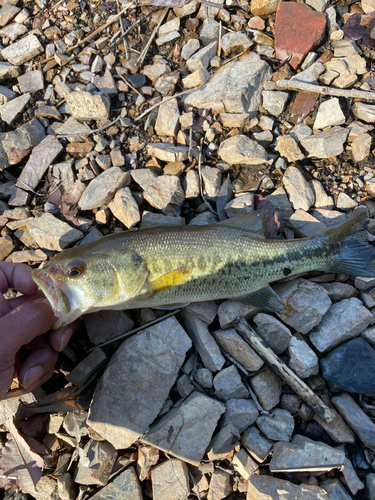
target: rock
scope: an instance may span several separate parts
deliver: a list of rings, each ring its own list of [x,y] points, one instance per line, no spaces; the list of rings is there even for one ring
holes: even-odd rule
[[[226,402],[226,410],[222,420],[222,427],[231,424],[235,426],[241,434],[251,425],[258,419],[259,413],[255,404],[254,401],[247,399],[231,399]]]
[[[239,302],[231,300],[226,300],[220,304],[218,310],[219,322],[222,329],[228,328],[232,326],[232,322],[240,316],[243,316],[246,320],[256,315],[260,310],[260,309],[254,306],[250,305],[243,304]]]
[[[331,306],[319,325],[314,328],[310,333],[310,340],[317,349],[323,354],[327,351],[346,341],[356,337],[372,323],[372,315],[359,299],[354,298],[345,299]]]
[[[0,81],[5,80],[7,80],[13,78],[17,78],[22,72],[21,68],[19,66],[15,66],[12,64],[4,62],[0,62]]]
[[[88,380],[107,359],[106,355],[104,353],[100,348],[96,348],[85,358],[76,366],[73,369],[67,376],[67,380],[78,387],[84,387]],[[64,425],[68,433],[78,438],[80,436],[75,436],[75,433],[70,431],[67,427],[66,420]],[[86,423],[87,414],[83,411],[84,417],[82,420],[82,425]],[[76,425],[76,421],[73,422],[73,429]],[[69,415],[74,415],[74,413],[70,413]]]
[[[180,115],[177,102],[177,99],[173,99],[159,106],[158,116],[156,121],[155,128],[156,133],[160,136],[176,136],[179,126],[179,119]]]
[[[166,73],[168,73],[171,71],[170,67],[166,64],[161,63],[159,62],[154,63],[156,64],[151,65],[147,65],[144,67],[143,74],[150,79],[153,85],[155,85],[159,78]]]
[[[288,481],[265,475],[258,476],[252,476],[249,480],[247,498],[247,500],[260,500],[277,499],[279,496],[279,492],[282,492],[283,500],[292,500],[296,499],[303,500],[326,500],[327,496],[325,490],[314,485],[301,484],[297,485]]]
[[[117,96],[118,93],[115,80],[114,79],[109,68],[107,67],[102,77],[96,76],[92,79],[92,83],[96,86],[98,90],[105,94],[110,98]]]
[[[216,55],[217,49],[217,42],[213,42],[199,50],[199,51],[194,53],[186,62],[186,64],[190,72],[196,71],[200,69],[207,69],[211,59]]]
[[[301,237],[310,237],[320,233],[326,230],[327,228],[323,223],[303,210],[299,209],[290,217],[288,224],[290,228],[295,230],[297,234]]]
[[[222,48],[225,54],[228,55],[233,51],[237,49],[245,50],[251,47],[253,43],[249,39],[246,34],[239,32],[229,33],[225,34],[222,38]]]
[[[16,186],[23,188],[27,187],[31,190],[35,190],[38,184],[44,175],[48,168],[54,161],[63,149],[63,147],[59,141],[53,136],[48,136],[42,140],[38,146],[34,148],[30,157],[23,169],[17,181]]]
[[[126,188],[119,189],[116,194],[112,201],[108,205],[108,207],[116,218],[118,219],[129,229],[133,227],[139,222],[141,218],[138,206],[129,188],[125,187]]]
[[[214,113],[247,113],[252,117],[256,116],[258,107],[260,103],[261,86],[271,75],[271,70],[268,64],[261,60],[258,54],[253,52],[248,55],[240,59],[227,64],[218,70],[212,79],[200,89],[190,94],[185,98],[184,102],[186,106],[192,106],[200,109],[211,108]],[[234,89],[233,85],[233,81],[237,81]]]
[[[36,490],[36,492],[34,487],[34,494],[37,492],[38,499],[43,500],[48,500],[56,495],[57,495],[57,485],[56,480],[55,480],[48,476],[43,476],[38,482]]]
[[[189,148],[186,146],[173,146],[172,144],[164,143],[155,143],[147,145],[147,153],[150,155],[155,157],[160,160],[168,162],[172,162],[183,161],[188,159],[188,154]]]
[[[256,422],[257,425],[264,434],[270,439],[277,441],[284,441],[289,442],[291,438],[294,428],[294,419],[292,415],[286,410],[275,408],[273,411],[273,415],[260,415]]]
[[[199,214],[195,217],[189,222],[189,225],[197,225],[204,226],[212,224],[214,224],[219,221],[218,220],[218,216],[217,216],[211,212],[207,211],[208,212],[203,212]]]
[[[96,312],[83,316],[85,325],[90,342],[96,345],[111,340],[119,335],[120,331],[125,333],[129,331],[133,328],[134,324],[130,317],[128,312],[124,311],[103,310]]]
[[[18,77],[18,81],[20,88],[21,92],[24,93],[30,92],[30,93],[39,91],[44,89],[44,83],[43,74],[41,70],[35,70],[24,74]]]
[[[181,312],[185,327],[194,344],[194,345],[201,357],[203,363],[206,368],[213,372],[220,370],[224,364],[225,360],[221,353],[219,348],[214,339],[207,328],[207,324],[195,316],[189,314],[184,308]]]
[[[186,77],[182,80],[183,86],[186,89],[197,87],[201,85],[210,79],[210,73],[205,69],[203,68],[196,71],[195,71]]]
[[[344,393],[339,396],[333,396],[332,401],[337,409],[364,444],[367,447],[373,451],[375,451],[375,425],[349,394]]]
[[[262,95],[262,105],[268,113],[276,117],[280,116],[284,110],[287,102],[289,98],[289,92],[263,90]]]
[[[143,498],[141,488],[138,481],[137,475],[133,467],[128,467],[125,471],[116,476],[114,480],[96,493],[91,498],[94,500],[103,500],[119,498],[125,498],[131,500],[142,500]]]
[[[226,162],[230,165],[240,164],[251,165],[258,165],[266,163],[268,158],[268,155],[263,147],[259,145],[256,141],[250,139],[246,136],[240,134],[225,140],[221,143],[218,152],[218,154],[222,160]]]
[[[2,120],[10,125],[19,119],[20,115],[25,109],[31,98],[31,96],[28,92],[0,106],[0,115]]]
[[[301,151],[296,142],[291,135],[284,135],[277,137],[276,142],[275,150],[279,152],[282,156],[286,158],[288,162],[294,162],[305,159],[304,155]],[[296,168],[294,167],[288,167],[291,168]]]
[[[190,493],[189,480],[189,473],[187,465],[180,460],[173,458],[154,467],[151,472],[152,490],[154,500],[186,500]]]
[[[194,385],[190,382],[186,374],[182,374],[178,379],[177,382],[177,390],[179,394],[182,398],[186,398],[194,389]]]
[[[370,499],[370,500],[374,500],[375,496],[375,474],[371,473],[366,475],[366,485],[369,493]]]
[[[156,39],[156,43],[159,47],[164,44],[173,42],[175,40],[180,37],[180,33],[178,31],[174,31],[172,32],[167,34],[163,36]]]
[[[200,46],[199,40],[197,39],[192,38],[183,46],[181,52],[181,56],[184,60],[188,60],[193,54],[199,50]]]
[[[289,201],[286,193],[284,188],[280,187],[267,196],[267,198],[278,212],[279,221],[287,221],[293,213],[293,210]]]
[[[0,86],[0,103],[1,105],[4,104],[13,99],[16,97],[16,93],[6,87],[2,86]]]
[[[83,449],[80,450],[80,458],[75,478],[74,479],[76,483],[86,485],[106,485],[109,479],[117,454],[116,449],[111,444],[106,441],[100,441],[90,440]]]
[[[11,44],[1,51],[2,57],[14,66],[21,65],[37,56],[43,52],[43,47],[36,36],[31,33],[17,42]]]
[[[11,237],[8,235],[4,235],[6,236],[0,237],[0,261],[1,261],[5,260],[7,256],[11,253],[15,246],[13,242]]]
[[[146,435],[142,438],[142,442],[155,446],[163,451],[194,465],[198,465],[202,459],[210,442],[217,423],[221,415],[225,410],[224,404],[195,391],[177,407],[173,408],[152,426]]]
[[[91,210],[94,208],[98,208],[109,203],[113,198],[116,192],[120,189],[130,184],[130,176],[129,172],[124,172],[118,167],[112,167],[98,175],[96,178],[91,181],[81,197],[78,204],[81,210]]]
[[[78,122],[74,117],[69,117],[67,120],[55,129],[56,134],[60,135],[72,134],[70,133],[77,134],[81,133],[83,134],[82,138],[78,136],[73,138],[76,140],[84,139],[86,134],[90,131],[90,127],[88,125]]]
[[[18,38],[27,33],[27,28],[24,24],[14,23],[10,25],[5,27],[0,30],[0,36],[4,38],[8,38],[12,41],[14,41]]]
[[[223,427],[215,436],[212,440],[208,448],[207,453],[208,459],[211,461],[218,460],[222,460],[233,450],[240,439],[240,434],[237,428],[232,424],[228,424]]]
[[[144,481],[148,475],[149,471],[150,471],[151,467],[157,463],[159,459],[159,450],[151,446],[138,446],[138,453],[137,470],[140,481]]]
[[[213,473],[211,478],[210,485],[207,497],[207,500],[221,500],[225,498],[232,492],[231,481],[231,475],[223,470],[217,469]]]
[[[369,156],[370,152],[372,139],[370,135],[366,133],[364,133],[355,138],[352,144],[352,152],[354,161],[358,162],[363,160]]]
[[[159,28],[158,33],[159,37],[165,36],[166,35],[174,31],[178,31],[180,28],[180,18],[176,17],[171,20],[165,23]]]
[[[201,168],[201,175],[203,180],[204,186],[204,193],[210,201],[216,201],[217,196],[219,195],[220,187],[221,187],[222,173],[220,170],[214,167],[204,166],[204,164]]]
[[[218,42],[219,34],[219,28],[220,26],[218,22],[210,18],[206,18],[203,22],[202,28],[200,34],[200,39],[205,47],[206,46],[214,42]]]
[[[239,127],[240,128],[242,127],[248,122],[249,118],[249,114],[245,113],[221,113],[220,116],[220,120],[223,126],[229,128],[235,128]]]
[[[244,398],[248,397],[248,392],[242,381],[237,369],[233,364],[231,366],[220,371],[216,375],[213,380],[213,384],[215,389],[215,396],[225,402],[233,398]]]
[[[258,313],[253,319],[256,325],[257,325],[256,332],[267,344],[274,352],[276,354],[281,354],[287,349],[292,338],[290,330],[277,319],[270,315],[263,313]]]
[[[240,451],[234,454],[232,461],[233,468],[247,481],[256,471],[258,469],[258,465],[251,459],[244,449],[241,449]]]
[[[244,194],[240,196],[237,196],[232,200],[227,203],[224,208],[226,214],[229,218],[255,211],[254,210],[255,200],[253,192],[248,194]]]
[[[289,167],[285,172],[283,179],[284,186],[289,196],[291,205],[295,210],[302,209],[306,211],[314,204],[315,199],[314,194],[309,184],[305,179],[301,172],[297,168],[293,167]]]
[[[250,378],[250,383],[251,387],[257,396],[264,410],[268,411],[275,407],[279,403],[282,390],[282,381],[274,371],[267,366],[261,371],[255,375]]]
[[[284,61],[290,54],[293,57],[289,63],[295,70],[302,62],[307,53],[320,45],[324,37],[326,25],[326,15],[322,12],[315,12],[307,4],[288,4],[281,2],[277,9],[275,25],[275,40],[276,58]]]
[[[280,318],[289,326],[296,329],[296,331],[305,334],[309,332],[315,327],[321,323],[323,317],[327,312],[331,305],[331,301],[326,290],[320,286],[316,284],[300,278],[296,280],[275,285],[274,289],[286,305],[290,307],[290,312],[286,314],[279,314]]]
[[[258,462],[263,463],[271,451],[273,444],[273,442],[265,437],[255,426],[250,426],[244,433],[241,438],[241,443],[254,458]]]
[[[357,290],[351,285],[345,283],[335,282],[333,283],[321,283],[320,285],[327,291],[330,298],[333,302],[337,302],[341,300],[353,297],[357,295]]]
[[[168,216],[161,214],[156,214],[149,212],[144,211],[143,215],[142,220],[140,228],[145,229],[153,227],[164,227],[185,226],[185,219],[182,217],[178,217]]]
[[[159,413],[176,379],[185,357],[186,352],[191,346],[190,340],[175,318],[168,318],[160,323],[146,329],[123,343],[112,358],[97,386],[91,406],[88,423],[96,432],[111,442],[118,448],[127,448],[137,440],[139,436],[148,430],[149,426]],[[147,359],[148,363],[144,366],[143,359]],[[115,386],[116,392],[110,389]]]
[[[309,183],[315,197],[315,201],[314,205],[316,208],[320,208],[328,210],[332,210],[334,206],[334,202],[332,197],[327,195],[321,183],[317,179],[312,179]]]
[[[306,378],[319,373],[319,362],[318,358],[314,352],[305,341],[299,340],[295,337],[292,337],[288,348],[288,352],[290,359],[289,363],[289,367],[301,378]]]
[[[211,388],[213,385],[213,377],[211,372],[205,368],[199,368],[201,369],[197,369],[194,375],[194,378],[202,387],[207,388]]]
[[[327,492],[330,499],[335,500],[351,500],[352,497],[350,496],[345,488],[339,479],[326,479],[319,484]]]
[[[58,495],[61,500],[74,500],[76,497],[76,487],[71,475],[68,473],[66,473],[57,478]]]
[[[352,108],[352,112],[354,116],[361,120],[362,120],[367,123],[375,123],[375,105],[373,104],[369,104],[361,102],[354,102]]]
[[[360,394],[369,394],[375,392],[375,387],[373,375],[375,356],[375,350],[362,338],[357,338],[345,343],[331,351],[325,358],[321,359],[322,376],[327,381],[332,392],[339,392],[343,390]]]
[[[345,123],[346,120],[339,103],[339,100],[336,96],[325,101],[320,104],[313,128],[316,129],[322,129],[329,126],[341,125]]]
[[[247,371],[258,371],[263,366],[264,362],[252,348],[241,337],[233,328],[225,330],[218,330],[213,332],[213,336],[220,347],[224,350],[244,367]]]
[[[177,176],[167,175],[163,175],[159,177],[156,177],[152,183],[145,186],[144,191],[144,197],[152,206],[160,210],[162,210],[165,215],[176,216],[180,216],[180,210],[185,198],[183,189],[182,189],[179,178]]]
[[[344,149],[343,146],[349,132],[348,130],[338,126],[335,126],[330,129],[301,140],[301,144],[309,152],[309,157],[322,158],[330,158],[338,155],[342,153]]]
[[[351,199],[346,193],[341,192],[338,197],[337,200],[336,204],[337,208],[342,210],[345,211],[349,211],[356,207],[358,204],[355,200]]]
[[[188,171],[185,178],[186,184],[185,195],[186,199],[196,198],[200,194],[199,185],[199,177],[198,173],[194,170],[189,170],[191,171]]]
[[[69,112],[74,118],[85,121],[106,119],[109,117],[110,103],[110,99],[105,95],[98,95],[100,94],[93,95],[89,92],[77,91],[73,91],[66,96],[67,104],[69,108]]]
[[[355,435],[338,412],[332,408],[330,408],[331,412],[334,417],[332,421],[328,423],[316,414],[314,415],[314,419],[326,432],[332,440],[338,443],[355,443]]]
[[[215,301],[206,301],[204,302],[197,302],[189,304],[186,308],[187,313],[191,314],[197,317],[204,322],[209,325],[213,322],[217,314],[218,307]]]
[[[38,246],[43,249],[50,250],[60,251],[82,238],[83,234],[81,231],[73,228],[66,223],[58,219],[53,215],[49,213],[45,213],[41,216],[33,219],[27,223],[27,229],[30,234]]]

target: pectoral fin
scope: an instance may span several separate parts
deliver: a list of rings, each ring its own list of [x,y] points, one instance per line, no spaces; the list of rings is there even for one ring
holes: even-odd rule
[[[282,314],[286,312],[286,308],[284,304],[274,290],[268,285],[261,289],[246,295],[234,298],[240,302],[258,307],[268,311]]]
[[[154,294],[170,288],[184,283],[189,277],[193,270],[192,266],[183,268],[176,269],[172,271],[161,276],[155,280],[151,282],[151,286]]]

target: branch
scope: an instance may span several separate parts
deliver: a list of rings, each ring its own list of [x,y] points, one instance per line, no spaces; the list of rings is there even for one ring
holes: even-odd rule
[[[320,86],[313,84],[308,83],[296,80],[280,80],[276,82],[276,90],[284,90],[286,89],[296,91],[300,91],[300,90],[308,92],[318,93],[323,95],[327,95],[340,97],[361,99],[369,101],[375,101],[375,92],[371,92],[358,90],[354,89],[345,89],[328,87],[324,86]]]

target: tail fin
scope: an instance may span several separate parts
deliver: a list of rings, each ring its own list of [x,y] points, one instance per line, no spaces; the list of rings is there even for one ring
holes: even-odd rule
[[[368,243],[366,228],[367,226],[367,216],[365,212],[361,211],[353,216],[342,224],[334,228],[327,230],[324,234],[329,240],[329,244],[338,249],[334,254],[334,259],[328,271],[345,274],[368,277],[375,277],[375,247]]]

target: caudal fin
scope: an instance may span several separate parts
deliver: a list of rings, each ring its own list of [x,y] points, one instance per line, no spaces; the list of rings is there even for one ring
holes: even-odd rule
[[[368,243],[366,228],[367,226],[367,216],[365,212],[361,211],[353,216],[342,224],[334,228],[328,230],[324,233],[328,238],[334,250],[333,260],[330,266],[329,271],[343,274],[369,277],[375,277],[375,247]]]

